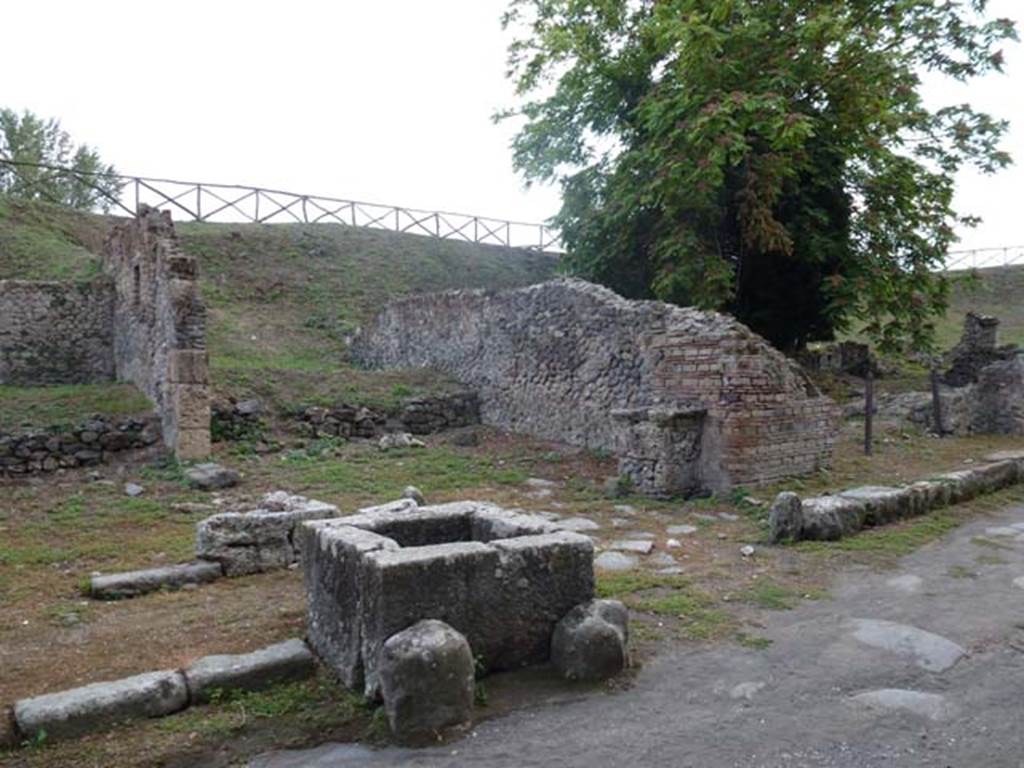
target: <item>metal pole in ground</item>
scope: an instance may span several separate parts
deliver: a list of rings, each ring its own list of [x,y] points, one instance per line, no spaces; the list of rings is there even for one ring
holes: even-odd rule
[[[873,429],[874,407],[874,375],[872,367],[869,366],[865,376],[865,406],[864,451],[865,455],[870,456],[873,452]]]
[[[930,373],[931,391],[932,395],[933,425],[935,433],[941,438],[946,434],[943,426],[940,394],[939,387],[939,374],[937,368],[933,367]]]

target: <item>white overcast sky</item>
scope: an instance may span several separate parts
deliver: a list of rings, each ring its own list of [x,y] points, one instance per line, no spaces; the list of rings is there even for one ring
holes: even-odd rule
[[[513,127],[491,123],[492,112],[512,102],[511,85],[504,79],[506,37],[498,23],[506,0],[297,0],[266,2],[261,0],[83,1],[36,0],[6,3],[0,16],[0,105],[60,118],[74,138],[95,146],[124,173],[204,181],[248,184],[434,210],[438,209],[538,222],[558,211],[558,191],[543,187],[527,191],[512,169],[509,147]],[[1007,74],[977,82],[968,89],[929,84],[929,96],[938,101],[969,101],[1014,122],[1005,145],[1019,163],[995,178],[963,173],[958,195],[964,207],[985,217],[984,225],[964,235],[963,248],[1024,244],[1024,52],[1009,47]],[[992,0],[992,12],[1024,21],[1024,0]]]

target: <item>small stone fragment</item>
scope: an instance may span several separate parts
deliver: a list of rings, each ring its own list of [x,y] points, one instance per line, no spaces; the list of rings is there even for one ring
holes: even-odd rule
[[[410,485],[405,487],[401,496],[404,498],[413,500],[417,506],[424,506],[426,503],[425,499],[421,491],[415,486]]]
[[[378,446],[381,451],[387,451],[392,449],[409,448],[422,448],[427,446],[423,441],[413,437],[410,433],[397,432],[383,435],[378,442]]]
[[[666,541],[666,546],[669,548],[681,548],[682,544],[679,540],[674,538],[671,538]]]
[[[594,559],[594,568],[609,571],[621,571],[635,569],[638,565],[638,560],[635,556],[616,552],[603,552]]]
[[[441,621],[426,619],[392,636],[383,644],[379,671],[384,708],[392,731],[401,741],[416,743],[432,741],[445,729],[466,725],[471,721],[474,696],[474,661],[470,646],[463,635]]]
[[[144,493],[144,488],[140,485],[133,483],[127,483],[124,488],[126,494],[130,497],[136,497]]]
[[[674,525],[666,527],[666,531],[670,536],[689,535],[697,532],[698,530],[697,526],[686,524]]]
[[[578,532],[596,530],[600,528],[599,524],[589,519],[581,517],[572,517],[557,521],[558,527],[568,530]]]
[[[191,487],[201,490],[209,491],[234,487],[240,480],[240,474],[236,471],[211,462],[197,465],[186,470],[185,477]]]
[[[746,545],[741,548],[740,552],[743,557],[752,557],[755,553],[755,548],[750,545]]]
[[[650,540],[638,540],[624,539],[613,541],[608,546],[609,550],[623,552],[631,552],[645,555],[649,554],[654,548],[654,542]]]
[[[606,679],[620,673],[628,664],[628,611],[621,602],[612,600],[593,600],[575,607],[556,624],[551,643],[551,663],[565,679],[583,681],[594,681]]]

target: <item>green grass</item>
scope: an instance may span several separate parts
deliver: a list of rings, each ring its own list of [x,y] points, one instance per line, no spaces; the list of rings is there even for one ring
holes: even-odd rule
[[[366,715],[368,711],[362,698],[347,690],[324,675],[313,680],[281,685],[260,692],[215,690],[209,704],[191,708],[182,714],[162,719],[157,726],[161,731],[183,734],[196,733],[207,736],[231,737],[248,728],[261,726],[260,722],[287,718],[301,720],[313,727],[320,725],[324,727],[336,726]]]
[[[0,195],[0,279],[53,280],[85,280],[99,274],[99,263],[95,255],[108,226],[106,218],[78,213],[53,206],[37,203],[27,205]]]
[[[618,572],[600,572],[597,577],[596,592],[599,597],[621,599],[626,596],[639,592],[658,588],[677,589],[682,589],[688,586],[689,580],[679,575],[659,574],[649,571],[633,570]]]
[[[490,485],[517,485],[525,481],[527,474],[519,468],[502,466],[493,459],[456,451],[442,446],[425,449],[412,448],[382,452],[374,448],[341,445],[334,449],[312,455],[307,451],[297,451],[286,455],[274,472],[279,481],[329,498],[338,495],[353,496],[370,502],[384,498],[397,498],[409,482],[414,482],[428,498],[433,494],[450,492]]]
[[[347,357],[347,342],[354,332],[378,313],[388,299],[405,294],[459,288],[520,286],[550,277],[556,264],[550,257],[534,253],[330,224],[306,225],[229,225],[184,223],[177,227],[184,248],[199,259],[203,293],[210,309],[209,342],[214,383],[218,390],[238,396],[259,396],[282,408],[305,404],[330,404],[343,401],[389,408],[403,397],[448,390],[452,383],[417,372],[366,373],[351,365]]]
[[[820,551],[827,550],[864,553],[894,557],[899,557],[910,553],[956,528],[962,521],[961,515],[950,509],[945,509],[930,514],[907,523],[864,530],[855,535],[847,537],[835,542],[801,542],[795,545],[799,549],[806,551]]]
[[[614,573],[600,573],[597,578],[596,591],[599,597],[621,599],[631,610],[650,614],[656,617],[670,618],[677,622],[677,635],[692,640],[704,640],[721,636],[733,627],[735,620],[727,613],[717,608],[713,596],[695,587],[685,577],[644,571],[627,571]]]
[[[817,600],[826,598],[828,593],[821,590],[799,590],[777,584],[764,580],[759,580],[756,585],[738,595],[739,600],[770,610],[789,610],[796,606],[801,599]]]
[[[1000,341],[1007,344],[1011,343],[1024,345],[1024,265],[990,268],[964,272],[950,273],[957,281],[951,297],[950,308],[945,317],[938,323],[937,336],[941,349],[949,348],[959,340],[962,331],[964,314],[969,311],[997,316],[1001,320],[1000,331]]]
[[[761,636],[753,635],[743,632],[739,632],[734,637],[737,643],[744,647],[756,650],[764,650],[770,647],[774,643],[771,639]]]
[[[152,410],[153,406],[146,397],[130,384],[65,385],[42,387],[22,387],[0,386],[0,429],[12,430],[21,427],[60,426],[73,426],[94,415],[114,417],[145,413]]]
[[[378,313],[388,299],[406,294],[450,289],[516,287],[547,279],[555,272],[555,258],[534,252],[331,224],[217,224],[185,222],[176,225],[183,249],[199,261],[201,289],[209,310],[208,335],[213,385],[218,396],[259,397],[281,412],[300,405],[346,402],[392,408],[402,397],[448,391],[454,384],[423,372],[368,373],[352,366],[346,348],[354,332]],[[98,274],[96,255],[113,220],[35,203],[18,203],[0,198],[0,279],[82,279]]]

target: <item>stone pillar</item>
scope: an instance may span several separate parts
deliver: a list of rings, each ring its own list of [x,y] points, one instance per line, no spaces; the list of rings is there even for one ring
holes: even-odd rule
[[[165,441],[179,460],[193,460],[207,457],[211,452],[208,356],[206,350],[171,350],[168,357],[167,401],[169,405],[164,414],[164,429]]]

